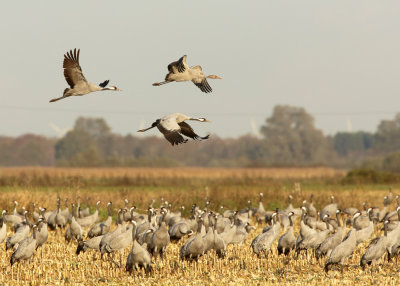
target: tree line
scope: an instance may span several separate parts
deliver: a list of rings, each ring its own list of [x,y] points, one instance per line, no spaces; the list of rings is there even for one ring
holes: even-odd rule
[[[360,166],[390,171],[400,171],[400,112],[392,120],[382,120],[378,126],[376,132],[339,132],[332,136],[325,136],[322,131],[315,127],[314,119],[304,108],[285,105],[277,105],[270,116],[261,128],[262,139],[248,134],[235,138],[221,138],[213,134],[211,139],[200,142],[192,142],[174,148],[162,138],[153,136],[143,138],[131,135],[124,136],[113,132],[104,119],[79,117],[76,121],[73,129],[60,139],[28,134],[13,138],[0,135],[0,166],[9,166],[37,165],[44,166],[79,166],[90,167],[113,166],[201,166],[224,167],[304,166],[328,166],[346,168]]]

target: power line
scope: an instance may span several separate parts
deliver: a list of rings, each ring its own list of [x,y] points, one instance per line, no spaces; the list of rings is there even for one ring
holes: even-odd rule
[[[90,113],[108,114],[129,115],[159,115],[164,113],[162,112],[153,111],[133,110],[105,110],[77,109],[55,108],[36,107],[26,106],[4,105],[0,105],[0,109],[13,110],[38,111],[55,112]],[[378,110],[370,110],[368,111],[330,111],[312,112],[308,111],[310,114],[318,116],[346,116],[353,115],[358,116],[379,115],[394,114],[400,111]],[[218,116],[267,116],[267,113],[261,113],[257,112],[253,113],[233,112],[219,112],[217,113],[203,112],[203,114]]]

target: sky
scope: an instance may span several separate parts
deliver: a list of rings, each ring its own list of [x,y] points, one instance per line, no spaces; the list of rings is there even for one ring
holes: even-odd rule
[[[2,16],[0,20],[0,135],[15,136],[28,133],[56,136],[71,127],[78,116],[104,118],[115,133],[132,134],[166,114],[180,112],[195,117],[206,117],[211,123],[191,122],[192,127],[200,134],[212,133],[222,137],[235,137],[250,133],[255,134],[277,104],[303,107],[314,117],[316,126],[326,134],[333,134],[340,131],[375,131],[381,120],[393,118],[400,109],[400,1],[266,1],[183,1],[70,1],[66,2],[52,1],[8,1],[2,5]],[[64,54],[72,48],[81,48],[80,63],[85,76],[89,81],[97,84],[107,79],[123,91],[119,92],[104,91],[49,103],[50,98],[59,97],[67,86],[63,74],[62,63]],[[206,95],[191,83],[172,83],[155,88],[152,83],[164,80],[168,64],[185,54],[189,66],[200,64],[205,74],[217,74],[222,80],[208,80],[214,91]],[[154,136],[156,130],[147,133]]]

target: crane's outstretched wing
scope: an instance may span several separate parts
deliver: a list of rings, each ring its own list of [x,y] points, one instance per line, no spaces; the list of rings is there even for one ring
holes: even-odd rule
[[[197,70],[198,74],[198,76],[194,78],[193,78],[192,82],[198,87],[199,87],[202,92],[208,93],[212,92],[212,89],[208,83],[206,78],[203,73],[202,69],[200,65],[197,65],[190,68],[193,70]]]
[[[180,134],[181,133],[186,136],[195,140],[204,140],[209,138],[209,135],[202,137],[196,134],[189,124],[188,124],[185,122],[182,122],[178,123],[181,128]]]
[[[180,133],[181,128],[176,121],[176,117],[174,116],[164,116],[160,121],[157,127],[164,136],[172,145],[176,145],[184,143],[186,143],[188,139],[184,139]]]
[[[177,145],[180,144],[185,143],[189,140],[188,139],[184,139],[179,133],[178,131],[172,131],[174,132],[169,132],[163,133],[164,137],[173,145]]]
[[[79,56],[80,50],[78,49],[79,50],[74,49],[73,51],[71,50],[64,55],[63,67],[64,69],[64,75],[67,82],[70,86],[72,88],[80,82],[87,82],[82,72],[82,70],[79,64]]]
[[[168,68],[169,72],[177,73],[184,73],[187,68],[186,58],[187,56],[185,55],[178,60],[178,61],[173,62],[167,66],[169,67]]]
[[[197,79],[193,79],[192,81],[201,91],[205,93],[209,93],[212,92],[212,88],[211,87],[208,83],[207,79],[205,78],[201,79],[203,80]]]

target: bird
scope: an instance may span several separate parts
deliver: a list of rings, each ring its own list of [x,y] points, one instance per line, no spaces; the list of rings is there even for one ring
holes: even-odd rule
[[[334,196],[332,196],[330,197],[331,203],[327,205],[321,210],[320,215],[320,219],[323,220],[326,214],[327,214],[332,217],[335,215],[338,208],[338,206],[335,202],[334,204]]]
[[[32,236],[26,238],[20,242],[20,243],[12,255],[10,261],[11,266],[15,263],[21,260],[29,260],[32,256],[33,255],[36,248],[37,243],[36,238],[37,231],[37,227],[35,224],[33,227],[34,230]]]
[[[204,118],[193,118],[181,113],[174,113],[165,116],[153,122],[151,126],[145,129],[138,130],[137,132],[144,132],[152,128],[157,127],[164,136],[173,146],[179,144],[186,143],[189,139],[184,139],[183,135],[193,139],[194,140],[204,140],[209,138],[209,135],[202,137],[196,134],[189,124],[184,121],[191,120],[203,122],[211,122]]]
[[[326,255],[328,257],[329,257],[332,250],[338,245],[342,242],[344,234],[344,229],[341,224],[341,222],[339,216],[341,212],[342,211],[338,210],[336,212],[336,218],[338,225],[337,231],[335,233],[328,237],[316,248],[315,253],[316,258],[319,258]]]
[[[96,206],[96,211],[91,215],[81,218],[76,218],[76,222],[83,228],[88,227],[94,224],[98,221],[99,217],[99,207],[100,201],[97,201]]]
[[[30,232],[30,228],[29,225],[25,224],[23,226],[19,227],[17,231],[10,237],[9,236],[6,242],[6,250],[13,248],[17,245],[24,239],[28,236]]]
[[[180,248],[179,253],[181,260],[187,260],[191,261],[195,260],[197,261],[199,257],[203,255],[205,250],[205,243],[201,231],[203,224],[203,219],[202,217],[198,217],[197,224],[198,222],[197,231],[197,232],[195,236],[191,238]]]
[[[38,226],[36,234],[36,249],[41,248],[41,257],[43,257],[43,245],[47,242],[48,238],[48,231],[47,222],[45,222],[43,218],[39,218],[39,220],[37,226]]]
[[[120,261],[119,265],[110,257],[112,262],[113,262],[119,267],[123,266],[122,265],[122,253],[124,249],[128,247],[133,240],[132,237],[132,232],[135,231],[131,228],[136,228],[136,224],[135,226],[132,221],[130,225],[124,232],[120,233],[122,234],[117,235],[110,241],[103,246],[102,245],[100,250],[102,255],[106,253],[111,254],[117,251],[120,253]]]
[[[92,92],[105,90],[120,91],[116,86],[107,87],[109,80],[104,81],[98,85],[88,82],[83,74],[79,61],[80,49],[71,50],[64,55],[63,67],[64,69],[64,76],[70,88],[66,88],[63,93],[62,97],[55,98],[50,100],[50,102],[54,102],[71,96],[81,96]]]
[[[291,250],[295,248],[296,238],[294,235],[293,224],[292,217],[295,213],[291,211],[288,215],[289,221],[290,223],[288,231],[279,238],[277,247],[279,256],[281,254],[288,255]]]
[[[100,243],[104,235],[99,235],[101,236],[96,236],[86,241],[79,241],[76,252],[77,256],[78,254],[79,256],[80,252],[86,252],[87,249],[94,249],[100,251]]]
[[[7,227],[6,223],[3,219],[4,215],[7,211],[8,210],[3,210],[2,213],[2,220],[1,224],[2,224],[0,231],[0,244],[5,240],[7,232]]]
[[[333,249],[330,254],[325,264],[324,270],[327,272],[331,269],[332,265],[338,265],[338,264],[342,265],[345,259],[350,256],[353,252],[356,246],[356,229],[353,228],[350,232],[347,239],[343,241],[334,248]]]
[[[136,221],[132,220],[133,225],[134,225],[132,229],[132,235],[133,245],[129,254],[127,258],[126,267],[126,271],[132,273],[134,267],[137,271],[139,268],[144,268],[146,273],[148,273],[152,271],[151,260],[152,258],[150,254],[146,249],[146,246],[142,246],[137,242],[135,238],[136,234]]]
[[[263,200],[263,193],[259,193],[259,204],[258,208],[256,208],[253,212],[256,217],[257,222],[261,222],[264,221],[266,213],[265,209],[264,208],[262,200]]]
[[[151,238],[149,248],[148,246],[149,251],[156,260],[158,254],[160,256],[162,260],[164,256],[164,252],[165,252],[170,241],[170,237],[168,231],[168,229],[165,222],[163,221],[160,226],[153,234]]]
[[[71,239],[75,239],[78,241],[82,241],[83,239],[83,231],[81,225],[76,221],[75,216],[72,216],[71,222],[65,233],[65,239],[68,243]]]
[[[360,265],[364,271],[366,265],[370,265],[375,263],[384,255],[387,250],[388,246],[387,239],[388,241],[387,234],[387,227],[388,221],[384,221],[384,235],[378,239],[376,243],[371,245],[362,256],[360,261]]]
[[[221,79],[220,77],[215,75],[211,75],[205,76],[200,65],[189,67],[186,62],[187,55],[183,55],[179,60],[172,63],[168,65],[168,69],[169,73],[166,76],[164,82],[153,83],[153,86],[158,86],[175,81],[177,82],[192,81],[203,93],[208,93],[212,92],[212,89],[208,83],[206,78],[217,79]]]
[[[112,222],[112,218],[111,209],[110,207],[112,203],[110,202],[109,201],[107,205],[108,215],[106,221],[102,222],[96,224],[89,230],[88,235],[89,238],[92,238],[96,236],[100,236],[105,234],[109,232]]]
[[[272,219],[273,224],[271,228],[267,231],[262,233],[252,240],[251,247],[252,248],[254,253],[259,257],[261,256],[261,252],[263,252],[267,256],[268,252],[270,249],[271,245],[279,233],[280,231],[280,223],[276,221],[277,212],[274,212],[272,216],[273,220]]]

